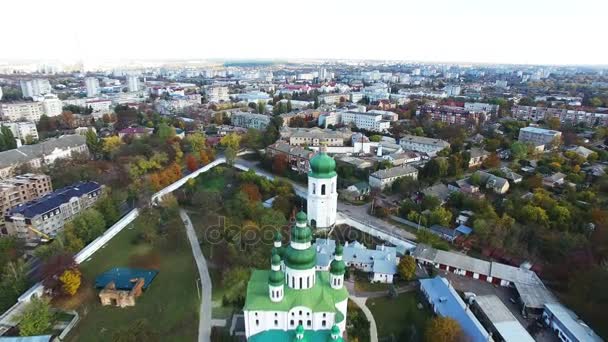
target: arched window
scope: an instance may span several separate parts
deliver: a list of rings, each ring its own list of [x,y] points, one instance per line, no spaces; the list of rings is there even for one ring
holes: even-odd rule
[[[321,186],[321,195],[325,195],[326,193],[326,185],[324,184],[322,185]]]
[[[316,194],[316,184],[314,183],[312,183],[312,194]]]

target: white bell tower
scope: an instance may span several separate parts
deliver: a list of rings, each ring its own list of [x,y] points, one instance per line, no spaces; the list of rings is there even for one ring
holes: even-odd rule
[[[336,164],[334,159],[327,155],[325,146],[319,153],[310,160],[310,171],[308,175],[308,189],[307,208],[308,222],[311,227],[324,229],[332,227],[336,223],[337,203],[338,194],[337,191],[337,173],[335,172]]]

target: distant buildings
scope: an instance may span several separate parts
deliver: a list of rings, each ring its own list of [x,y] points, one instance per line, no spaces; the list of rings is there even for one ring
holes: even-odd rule
[[[440,151],[451,146],[449,143],[443,140],[439,139],[423,137],[411,135],[405,135],[399,140],[399,144],[406,150],[409,150],[426,153],[431,156],[435,155]]]
[[[21,91],[24,98],[34,98],[35,96],[39,96],[51,93],[51,85],[47,79],[34,78],[29,80],[20,80]]]
[[[237,101],[241,101],[249,103],[257,103],[261,101],[262,102],[266,103],[271,100],[271,98],[267,93],[259,91],[255,91],[251,92],[238,94],[233,94],[233,96]]]
[[[153,134],[153,130],[152,128],[144,127],[129,127],[121,130],[118,133],[119,138],[123,139],[125,137],[136,138],[134,139],[145,137]]]
[[[29,202],[45,195],[52,191],[51,177],[41,174],[24,174],[6,179],[0,181],[0,235],[4,235],[8,233],[4,225],[4,218],[12,208],[24,203]]]
[[[17,122],[0,122],[0,127],[5,126],[9,128],[13,134],[15,138],[20,139],[24,143],[37,141],[39,138],[37,128],[34,122],[30,122],[19,121]]]
[[[444,122],[448,124],[469,125],[475,125],[481,122],[487,118],[487,115],[481,112],[476,112],[465,110],[464,108],[455,106],[422,106],[416,115],[429,115],[432,120]]]
[[[87,97],[94,97],[98,95],[99,95],[100,91],[99,87],[100,87],[98,78],[92,77],[86,77],[85,80],[86,89]]]
[[[408,165],[393,167],[392,168],[380,170],[373,173],[369,176],[369,181],[370,187],[383,190],[387,187],[389,187],[398,179],[405,177],[409,177],[416,181],[418,174],[418,170],[413,167]]]
[[[473,112],[484,112],[493,115],[497,114],[499,110],[499,105],[490,104],[486,103],[472,102],[465,102],[464,105],[464,110],[470,111]]]
[[[383,132],[387,131],[390,127],[391,119],[385,118],[383,114],[379,113],[355,112],[347,111],[345,112],[341,112],[341,124],[346,125],[352,125],[358,128],[363,129],[370,131],[377,132]]]
[[[529,143],[536,147],[537,146],[543,146],[550,145],[557,139],[561,138],[561,132],[553,130],[551,130],[535,127],[526,127],[520,129],[519,134],[518,141],[525,143]]]
[[[290,145],[307,146],[318,146],[322,145],[331,146],[344,146],[351,138],[353,134],[349,129],[341,130],[333,130],[316,128],[294,128],[282,127],[280,133],[283,140],[288,140]]]
[[[310,159],[317,153],[299,146],[293,146],[287,143],[280,141],[266,147],[266,152],[269,158],[273,158],[279,155],[283,155],[288,163],[290,169],[299,173],[308,173],[310,170]]]
[[[140,89],[139,80],[138,76],[134,75],[129,75],[131,76],[127,76],[127,83],[128,91],[131,92],[138,92]]]
[[[50,164],[59,159],[70,159],[74,154],[81,153],[88,153],[88,149],[86,143],[86,137],[78,135],[67,135],[52,139],[36,144],[22,146],[16,149],[0,152],[0,179],[4,179],[13,175],[14,169],[22,165],[27,164],[33,168],[38,168],[45,164]]]
[[[237,112],[231,114],[231,121],[233,126],[248,128],[252,128],[262,130],[266,129],[266,128],[270,122],[271,118],[270,116],[262,114],[258,114],[246,112]]]
[[[228,102],[230,101],[229,90],[229,88],[224,86],[213,86],[206,89],[206,91],[207,101],[211,103]]]
[[[95,182],[81,182],[55,191],[36,200],[15,207],[5,216],[6,228],[8,235],[15,236],[28,242],[35,242],[42,238],[46,239],[54,237],[62,230],[65,224],[71,220],[74,216],[91,207],[98,199],[102,193],[101,185]]]
[[[63,100],[63,106],[72,105],[81,107],[86,108],[91,108],[93,117],[100,117],[104,114],[111,113],[112,101],[111,99],[99,98],[79,98],[77,99],[73,99]]]

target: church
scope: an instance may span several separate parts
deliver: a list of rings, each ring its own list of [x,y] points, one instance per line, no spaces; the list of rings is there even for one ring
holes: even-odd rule
[[[312,226],[322,229],[329,228],[335,224],[337,207],[337,175],[335,171],[335,161],[323,151],[310,160],[311,171],[308,176],[308,196],[307,203],[309,215],[303,212],[297,214],[295,223],[291,228],[289,245],[283,246],[281,233],[277,233],[275,239],[268,270],[253,270],[248,284],[244,312],[246,338],[251,342],[273,341],[342,342],[346,325],[348,292],[344,285],[344,277],[346,266],[343,260],[343,247],[338,244],[328,271],[316,271],[317,255],[316,250],[312,243]]]

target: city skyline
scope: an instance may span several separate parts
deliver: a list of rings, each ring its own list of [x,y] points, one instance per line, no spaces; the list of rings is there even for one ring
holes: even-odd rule
[[[18,15],[5,18],[7,27],[20,27],[19,34],[5,36],[3,59],[20,60],[27,59],[56,60],[68,63],[82,61],[94,64],[109,60],[181,59],[275,59],[282,60],[305,59],[394,60],[445,63],[558,65],[607,65],[608,47],[596,43],[596,32],[601,32],[601,14],[608,10],[608,4],[595,0],[583,0],[575,8],[565,1],[539,1],[529,3],[519,0],[503,5],[471,0],[456,3],[443,0],[421,3],[396,3],[384,0],[374,2],[371,9],[368,1],[332,2],[310,1],[300,8],[286,7],[279,1],[247,2],[240,1],[204,3],[182,0],[168,6],[156,1],[143,4],[111,0],[93,10],[75,1],[44,2],[32,0],[3,5],[7,12],[22,13],[36,7],[36,12],[28,14],[33,25],[27,25]],[[50,33],[40,31],[40,27],[47,27]]]

